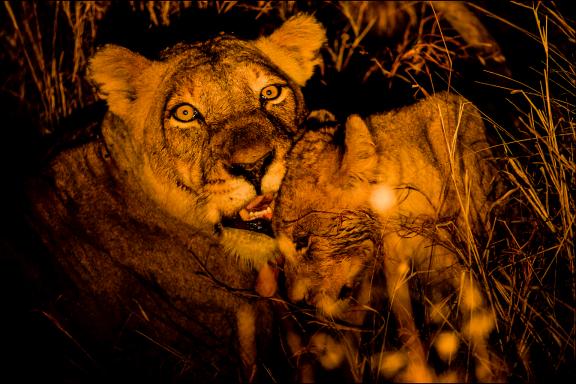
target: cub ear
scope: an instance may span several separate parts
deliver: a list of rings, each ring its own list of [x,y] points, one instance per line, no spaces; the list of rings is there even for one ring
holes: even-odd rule
[[[313,131],[318,131],[326,134],[332,137],[334,137],[337,129],[339,128],[339,124],[335,116],[330,112],[323,109],[311,111],[306,120],[305,127],[306,125],[306,130]]]
[[[260,50],[270,58],[273,62],[299,85],[304,86],[307,80],[311,78],[313,74],[315,66],[322,64],[322,59],[319,51],[326,40],[326,35],[324,27],[313,17],[309,15],[301,14],[292,17],[276,30],[269,36],[258,39],[255,44]]]
[[[376,147],[372,139],[372,136],[366,124],[359,115],[351,115],[347,120],[345,127],[344,152],[341,164],[340,172],[346,188],[352,186],[358,182],[366,182],[373,178],[377,164],[377,158]]]
[[[137,98],[137,77],[142,74],[144,70],[150,66],[152,62],[142,56],[122,47],[113,45],[106,45],[97,51],[96,53],[89,61],[87,73],[88,77],[98,88],[98,93],[101,98],[106,100],[110,111],[119,116],[124,115],[129,108],[131,103]]]

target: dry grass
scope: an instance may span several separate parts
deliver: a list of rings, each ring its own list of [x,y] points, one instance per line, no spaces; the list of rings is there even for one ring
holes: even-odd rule
[[[383,91],[368,97],[389,99],[388,90],[403,100],[449,88],[472,99],[476,96],[487,105],[485,118],[491,125],[503,177],[508,190],[486,247],[467,244],[474,257],[473,270],[483,284],[499,320],[500,347],[510,359],[523,362],[515,370],[515,381],[539,381],[557,371],[573,373],[576,350],[574,335],[576,328],[575,307],[576,287],[574,233],[576,210],[576,154],[576,73],[574,53],[576,38],[574,23],[553,6],[516,4],[510,5],[512,12],[525,16],[521,25],[510,15],[487,10],[477,5],[470,7],[498,28],[492,35],[497,42],[504,27],[514,31],[516,38],[527,40],[534,51],[521,57],[532,57],[532,72],[516,71],[513,65],[505,71],[496,71],[491,64],[503,62],[499,49],[479,49],[477,44],[446,25],[441,10],[429,3],[409,2],[402,4],[386,2],[378,8],[375,3],[329,2],[318,5],[314,2],[228,1],[173,2],[134,1],[128,6],[135,17],[148,19],[151,30],[169,29],[178,16],[191,11],[214,10],[218,15],[242,14],[253,20],[282,20],[301,10],[336,16],[328,26],[329,40],[325,53],[323,76],[326,82],[344,79],[357,85],[346,97],[352,99],[363,84],[377,83]],[[0,11],[2,60],[12,71],[2,80],[2,92],[19,101],[34,120],[39,133],[46,135],[57,132],[63,119],[96,100],[90,87],[83,78],[87,58],[93,53],[100,29],[113,2],[56,2],[42,3],[6,1]],[[480,68],[481,77],[470,86],[459,86],[459,71],[469,67]],[[481,100],[480,93],[490,89],[498,91],[501,99]],[[343,105],[348,101],[335,101],[333,105]],[[491,115],[497,109],[501,116]]]
[[[94,2],[53,2],[47,9],[46,5],[33,2],[4,2],[3,6],[9,18],[11,30],[7,30],[5,45],[11,48],[12,58],[22,70],[20,81],[23,87],[17,91],[21,100],[37,100],[41,106],[34,111],[38,116],[43,133],[48,133],[59,123],[61,119],[82,106],[92,98],[80,76],[94,48],[93,44],[96,34],[96,24],[103,16],[108,5],[104,3]]]
[[[574,237],[576,164],[574,157],[576,133],[575,110],[575,70],[573,58],[565,56],[548,37],[551,25],[568,41],[574,42],[574,28],[555,10],[540,4],[532,9],[518,4],[530,13],[539,35],[531,35],[542,58],[539,68],[534,68],[534,78],[526,84],[509,77],[506,88],[510,93],[509,105],[515,115],[516,130],[512,131],[499,127],[505,154],[503,158],[505,165],[502,174],[514,188],[509,205],[517,208],[512,214],[499,216],[503,245],[495,245],[494,250],[508,257],[495,267],[492,289],[499,300],[495,301],[497,312],[504,322],[511,338],[520,347],[520,355],[527,359],[531,347],[541,348],[540,352],[558,369],[574,362],[575,347],[574,338],[575,326],[574,301],[576,294]]]

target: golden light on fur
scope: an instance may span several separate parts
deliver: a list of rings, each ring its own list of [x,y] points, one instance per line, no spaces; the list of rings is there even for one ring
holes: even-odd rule
[[[245,230],[233,228],[223,228],[220,241],[225,250],[231,255],[236,256],[239,264],[244,267],[259,269],[268,262],[276,258],[279,254],[276,241],[268,236],[259,233],[251,232],[246,233]],[[254,243],[258,243],[258,247],[254,247]]]
[[[306,15],[300,15],[291,18],[271,36],[261,38],[256,42],[257,47],[273,60],[283,71],[295,80],[298,84],[303,86],[307,79],[311,77],[315,66],[321,64],[321,58],[319,55],[319,51],[326,38],[324,28],[314,17]]]
[[[372,209],[376,212],[380,214],[384,214],[394,206],[396,202],[396,197],[394,192],[391,187],[384,184],[379,184],[371,188],[372,190],[369,201]]]
[[[312,75],[314,68],[322,62],[317,52],[325,39],[324,29],[312,16],[300,15],[290,19],[270,35],[250,43],[261,51],[262,58],[281,68],[279,72],[254,60],[234,61],[232,70],[222,71],[222,63],[215,67],[197,67],[182,80],[178,80],[182,74],[178,68],[187,58],[152,61],[123,47],[108,45],[99,50],[90,61],[89,76],[98,87],[110,110],[129,126],[131,135],[126,137],[118,134],[118,129],[104,129],[106,140],[118,145],[111,146],[116,158],[126,159],[125,167],[130,168],[131,157],[140,156],[141,165],[133,167],[137,177],[149,196],[173,216],[194,226],[203,225],[203,230],[210,230],[209,226],[217,225],[224,217],[233,217],[259,194],[275,194],[285,173],[284,157],[289,148],[290,141],[277,134],[282,120],[289,124],[296,124],[292,115],[302,108],[296,105],[296,98],[286,75],[302,86]],[[165,149],[144,148],[144,142],[155,143],[152,139],[143,140],[144,132],[158,132],[149,113],[129,113],[135,109],[159,113],[153,100],[164,85],[160,83],[163,78],[174,78],[179,84],[172,92],[166,105],[171,112],[177,105],[186,105],[204,119],[214,122],[221,118],[230,122],[219,132],[209,134],[199,124],[199,119],[193,119],[193,125],[170,118],[164,121],[168,145],[177,156],[170,156]],[[276,256],[275,245],[263,237],[256,236],[244,230],[231,229],[223,231],[222,246],[249,266],[258,266]],[[228,170],[236,164],[251,164],[273,152],[274,155],[255,186],[241,175],[231,174]],[[273,122],[258,114],[248,113],[242,116],[241,110],[249,110],[260,105],[276,115]],[[279,93],[262,104],[262,90],[273,87]],[[225,40],[221,43],[230,45],[228,56],[235,49],[233,40]],[[219,85],[222,76],[231,78],[225,87]],[[235,114],[235,119],[227,120],[226,114]],[[299,128],[294,126],[288,131],[295,131]],[[222,57],[221,61],[226,62],[230,58]]]
[[[20,115],[11,100],[18,101],[34,124],[6,125],[5,133],[36,131],[46,136],[67,127],[67,117],[94,103],[95,95],[82,75],[98,40],[129,41],[151,53],[159,47],[155,39],[144,47],[138,39],[124,39],[125,30],[139,31],[146,29],[146,36],[171,35],[172,26],[186,25],[182,38],[202,27],[187,22],[206,11],[217,16],[216,28],[227,26],[226,16],[249,21],[238,25],[237,35],[270,29],[279,20],[286,20],[301,11],[316,12],[330,33],[322,53],[326,62],[322,69],[322,87],[342,89],[341,79],[348,80],[344,94],[331,94],[323,101],[343,103],[354,113],[364,113],[364,99],[375,100],[373,92],[357,93],[359,80],[378,93],[386,90],[381,106],[399,105],[445,86],[479,101],[500,163],[499,172],[509,184],[507,198],[501,201],[511,208],[496,217],[496,230],[485,243],[466,238],[468,250],[458,256],[474,269],[479,293],[489,292],[480,308],[473,291],[462,292],[446,306],[441,298],[430,296],[429,317],[436,327],[456,327],[461,333],[461,324],[450,317],[456,300],[462,311],[472,312],[485,306],[492,307],[498,322],[500,346],[517,345],[522,363],[517,364],[511,381],[554,380],[544,372],[572,372],[574,356],[574,228],[575,196],[573,192],[574,158],[574,63],[570,54],[574,41],[574,24],[568,17],[569,2],[517,2],[496,4],[492,2],[364,2],[342,1],[327,2],[209,1],[193,2],[159,1],[131,2],[128,6],[109,2],[28,2],[6,1],[3,36],[5,75],[4,90],[9,96],[5,116]],[[223,201],[207,204],[204,213],[172,194],[165,194],[165,200],[173,199],[176,210],[203,223],[219,223]],[[283,171],[272,171],[262,182],[263,192],[277,191]],[[189,186],[202,177],[201,171],[188,178],[189,171],[184,166],[178,173]],[[468,376],[457,377],[454,370],[439,376],[438,381],[461,382]],[[86,171],[70,161],[55,170],[64,174],[71,168]],[[535,348],[554,358],[541,360],[532,353]],[[498,45],[507,48],[531,48],[504,50],[512,56],[505,62]],[[120,19],[113,16],[119,5],[123,8]],[[532,364],[545,366],[542,371],[532,371]],[[315,101],[315,85],[307,90]],[[265,80],[251,90],[259,93]],[[15,143],[7,136],[7,149]],[[476,66],[484,73],[475,78]],[[248,257],[252,248],[242,247]],[[339,14],[333,21],[325,15]],[[12,157],[10,167],[18,166]],[[466,376],[475,373],[456,371]],[[84,263],[90,269],[95,263]],[[56,214],[49,223],[57,222]]]
[[[399,377],[410,382],[430,382],[436,375],[428,360],[426,349],[436,348],[441,359],[450,361],[458,349],[460,332],[467,336],[472,345],[474,361],[484,360],[490,348],[485,341],[493,328],[491,319],[476,314],[488,313],[477,279],[459,259],[458,253],[442,243],[454,239],[444,221],[446,216],[457,225],[480,233],[488,215],[492,177],[497,172],[491,160],[485,128],[478,112],[470,102],[455,95],[441,93],[398,111],[363,118],[353,115],[346,120],[343,145],[318,138],[319,134],[335,135],[334,130],[312,130],[301,139],[292,150],[277,206],[277,218],[283,223],[294,217],[294,212],[311,212],[293,225],[279,227],[279,239],[293,239],[307,245],[301,256],[286,257],[285,274],[289,295],[315,307],[320,318],[344,320],[351,324],[361,324],[367,313],[356,310],[356,304],[379,306],[382,299],[397,325],[396,333],[406,355],[407,365]],[[455,332],[441,333],[436,341],[422,337],[414,309],[421,292],[412,292],[419,283],[432,299],[424,305],[430,324],[457,326]],[[392,372],[399,363],[399,358],[391,356],[385,371]],[[383,297],[360,291],[364,289],[386,290]],[[462,186],[466,188],[467,206],[459,205]],[[488,361],[489,370],[499,371],[496,364]],[[379,272],[385,276],[383,280],[372,280]],[[318,114],[320,127],[325,115]]]
[[[252,382],[256,373],[257,343],[271,337],[270,303],[251,299],[256,295],[274,296],[277,278],[266,262],[277,258],[279,252],[266,220],[271,217],[274,196],[285,173],[285,156],[301,130],[307,112],[300,86],[306,83],[322,60],[318,50],[326,39],[323,27],[311,16],[302,15],[293,17],[268,36],[252,41],[221,35],[210,40],[167,47],[151,59],[123,47],[110,44],[99,48],[88,63],[87,76],[108,108],[94,135],[52,155],[45,166],[46,184],[31,190],[34,219],[41,223],[43,238],[65,273],[71,275],[80,298],[98,297],[97,304],[90,299],[76,304],[88,306],[102,322],[93,322],[91,316],[82,315],[73,320],[91,323],[86,328],[115,340],[115,331],[126,326],[133,314],[146,314],[146,332],[155,337],[155,343],[170,351],[177,345],[191,352],[194,375],[204,382],[210,368],[227,376],[242,374],[245,382]]]
[[[277,282],[277,271],[272,268],[271,266],[266,263],[261,267],[259,269],[258,277],[256,282],[255,289],[258,294],[263,297],[272,297],[276,292],[278,287]]]
[[[330,296],[321,293],[316,296],[314,300],[315,304],[318,309],[319,313],[323,316],[330,319],[334,318],[338,318],[341,313],[343,309],[347,308],[347,304],[339,300],[336,300]]]
[[[278,248],[283,256],[286,258],[289,263],[296,263],[296,254],[297,252],[294,244],[287,236],[283,234],[279,234],[276,238],[277,244],[278,244]]]
[[[398,266],[397,272],[399,276],[406,276],[410,271],[410,267],[408,263],[406,262],[401,262]]]
[[[292,289],[288,293],[290,300],[296,302],[303,300],[307,297],[307,294],[311,285],[311,281],[306,278],[302,278],[293,282]]]
[[[277,162],[270,165],[268,173],[263,177],[262,182],[261,188],[263,194],[271,193],[275,193],[279,188],[283,177],[285,173],[285,164]]]

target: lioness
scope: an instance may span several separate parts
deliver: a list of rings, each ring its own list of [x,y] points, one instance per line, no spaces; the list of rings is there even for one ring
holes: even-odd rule
[[[31,185],[32,219],[67,284],[54,300],[48,312],[61,329],[81,346],[96,354],[96,363],[105,363],[110,351],[121,353],[112,369],[130,372],[129,377],[164,380],[173,376],[192,377],[200,382],[250,380],[255,376],[257,342],[266,343],[272,331],[267,304],[257,300],[254,290],[257,270],[276,254],[275,243],[265,230],[271,214],[270,204],[285,172],[284,157],[297,136],[306,113],[301,89],[321,61],[319,50],[325,39],[324,29],[310,16],[298,14],[270,35],[251,42],[225,36],[191,45],[180,44],[166,50],[159,61],[150,60],[121,46],[104,45],[89,62],[88,75],[109,107],[98,138],[59,153]],[[173,370],[167,369],[169,360],[177,360]],[[134,360],[135,372],[127,369]],[[148,376],[166,370],[166,375]]]
[[[332,369],[347,361],[353,369],[353,378],[360,380],[364,375],[358,367],[364,366],[358,352],[357,333],[340,331],[361,326],[369,319],[383,318],[384,330],[396,326],[396,337],[390,331],[385,339],[398,339],[396,354],[390,349],[393,342],[386,340],[381,352],[371,355],[372,368],[380,378],[413,382],[477,380],[481,381],[502,380],[501,364],[486,344],[496,323],[478,283],[463,262],[462,253],[471,264],[477,256],[475,236],[489,231],[488,215],[491,209],[497,181],[483,122],[478,112],[466,99],[447,93],[441,93],[399,110],[367,117],[351,116],[341,130],[328,112],[322,111],[311,117],[311,124],[320,126],[305,133],[290,153],[286,174],[276,202],[274,228],[284,260],[284,269],[287,296],[291,302],[315,308],[317,316],[342,334],[338,338],[329,330],[320,331],[302,342],[296,336],[290,337],[294,349],[303,344],[298,354],[315,353],[325,368]],[[460,371],[455,361],[461,362],[460,356],[467,364]],[[377,337],[382,330],[373,332],[371,337]]]

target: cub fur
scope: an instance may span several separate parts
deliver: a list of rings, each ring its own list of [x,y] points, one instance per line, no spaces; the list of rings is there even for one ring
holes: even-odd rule
[[[489,215],[498,183],[482,119],[473,105],[463,98],[447,93],[441,93],[399,110],[367,117],[351,116],[341,130],[327,111],[313,114],[312,123],[319,126],[306,133],[289,154],[288,169],[277,199],[274,226],[283,258],[287,295],[290,301],[315,308],[317,317],[324,321],[324,328],[302,343],[299,353],[319,351],[317,358],[326,370],[347,364],[355,381],[365,376],[363,359],[370,361],[372,370],[379,379],[414,382],[478,380],[482,381],[503,380],[503,365],[488,346],[488,339],[496,323],[479,283],[465,263],[474,263],[477,237],[489,232]],[[370,324],[373,328],[377,319],[382,319],[383,329],[395,327],[384,339],[381,353],[361,357],[358,333],[343,330]],[[472,356],[470,367],[457,365],[466,361],[467,352]],[[374,339],[381,333],[370,327]],[[340,348],[330,347],[338,341]]]
[[[33,207],[32,220],[67,285],[51,300],[50,314],[81,345],[95,345],[91,353],[101,352],[105,362],[111,352],[130,355],[112,359],[115,368],[150,380],[149,374],[167,370],[169,375],[222,382],[254,379],[257,361],[256,344],[267,345],[271,330],[268,304],[254,298],[255,271],[278,253],[271,237],[259,231],[270,216],[270,203],[285,172],[285,154],[301,131],[300,127],[307,113],[300,88],[310,78],[321,59],[318,52],[325,39],[324,29],[310,16],[298,14],[270,35],[251,42],[225,36],[190,45],[180,44],[166,50],[159,61],[149,59],[120,46],[104,45],[89,62],[88,75],[109,107],[97,139],[59,153],[29,187]]]

